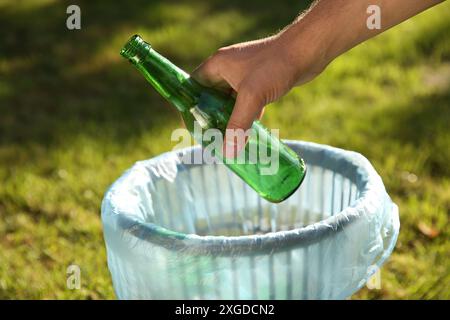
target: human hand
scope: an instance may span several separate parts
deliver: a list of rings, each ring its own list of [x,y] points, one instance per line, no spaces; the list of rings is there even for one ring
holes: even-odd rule
[[[325,66],[311,49],[300,52],[294,52],[287,39],[279,35],[265,39],[237,44],[220,49],[197,68],[192,75],[198,82],[207,86],[217,88],[224,91],[236,94],[236,102],[226,130],[232,130],[243,132],[250,128],[254,120],[261,118],[265,105],[276,100],[285,94],[294,86],[309,81],[322,71]],[[225,138],[225,146],[231,146],[229,152],[240,149],[244,146],[235,146],[236,141],[230,141],[228,134]],[[244,141],[244,139],[237,139],[237,141]]]
[[[428,8],[443,0],[424,0],[418,1],[398,0],[316,0],[312,6],[281,32],[274,36],[259,40],[237,44],[219,49],[193,72],[193,77],[203,84],[237,94],[235,105],[226,130],[244,131],[250,128],[254,120],[262,116],[265,105],[279,98],[286,93],[295,85],[299,85],[311,80],[323,71],[326,66],[335,58],[358,44],[378,34]],[[367,27],[367,8],[371,5],[377,5],[383,13],[383,27],[373,30]],[[240,150],[243,146],[238,146],[225,135],[225,147],[230,146],[232,156],[235,150]]]

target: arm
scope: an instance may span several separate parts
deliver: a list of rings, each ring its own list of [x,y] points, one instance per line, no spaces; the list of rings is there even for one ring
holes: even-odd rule
[[[314,49],[316,54],[319,53],[319,57],[327,64],[340,55],[358,44],[379,34],[438,3],[444,0],[322,0],[314,3],[307,14],[301,16],[288,27],[280,33],[280,38],[284,38],[284,40],[279,40],[290,44],[291,53],[302,50],[308,42],[316,44]],[[371,5],[375,5],[380,8],[381,16],[381,28],[372,30],[368,28],[366,23],[369,15],[366,9]],[[295,60],[296,57],[290,57]]]
[[[320,74],[331,61],[358,44],[390,28],[438,3],[443,0],[318,0],[292,23],[276,35],[264,39],[242,43],[219,49],[214,55],[210,57],[194,71],[193,75],[200,83],[237,93],[236,102],[227,129],[249,129],[254,120],[261,117],[265,105],[283,96],[294,86],[308,82]],[[378,5],[381,10],[381,29],[370,30],[366,23],[368,17],[367,8],[371,5]],[[235,146],[226,151],[227,156],[233,156],[233,151],[243,146]],[[226,146],[233,146],[234,142],[226,140]]]

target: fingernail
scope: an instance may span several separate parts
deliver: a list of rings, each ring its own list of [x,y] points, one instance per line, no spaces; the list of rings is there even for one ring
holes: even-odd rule
[[[227,139],[227,137],[225,137],[224,149],[223,152],[225,157],[228,158],[234,158],[236,154],[236,145],[233,140],[234,139]]]
[[[225,158],[234,158],[238,157],[240,153],[245,147],[248,138],[245,133],[246,132],[241,129],[227,129],[227,131],[225,137],[224,150],[223,150]]]

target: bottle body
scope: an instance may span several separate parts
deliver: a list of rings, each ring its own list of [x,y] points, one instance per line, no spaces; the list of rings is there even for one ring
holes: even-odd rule
[[[192,79],[189,75],[153,50],[149,44],[145,42],[138,36],[133,36],[122,49],[121,54],[132,62],[157,91],[176,107],[180,112],[186,127],[196,140],[206,148],[213,140],[200,137],[195,127],[200,127],[203,132],[213,129],[219,132],[224,136],[227,124],[235,103],[234,97],[211,88],[204,87]],[[224,158],[220,148],[213,149],[213,155],[241,178],[261,196],[270,202],[280,202],[289,197],[301,184],[306,173],[306,167],[304,162],[296,153],[268,131],[259,121],[254,121],[244,148],[235,159]]]

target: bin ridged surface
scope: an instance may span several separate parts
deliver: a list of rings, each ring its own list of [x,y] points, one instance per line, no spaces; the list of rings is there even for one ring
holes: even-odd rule
[[[152,159],[138,162],[113,184],[106,193],[102,205],[102,218],[109,266],[116,295],[120,299],[343,299],[356,292],[381,265],[393,250],[399,230],[398,209],[386,193],[382,180],[367,159],[357,153],[318,144],[294,141],[285,142],[305,160],[308,169],[304,183],[289,199],[279,204],[268,203],[222,164],[197,165],[185,163],[186,156],[200,155],[201,149],[197,147],[166,153]]]

